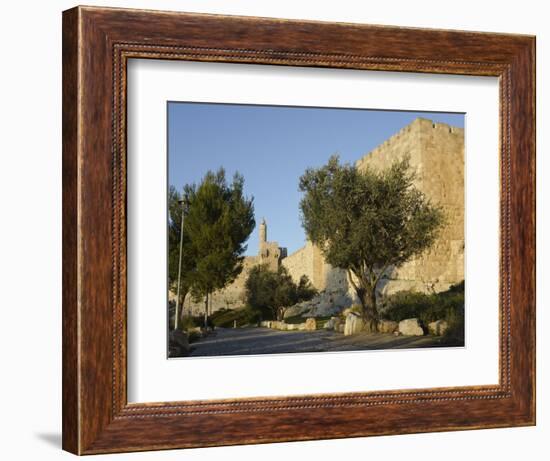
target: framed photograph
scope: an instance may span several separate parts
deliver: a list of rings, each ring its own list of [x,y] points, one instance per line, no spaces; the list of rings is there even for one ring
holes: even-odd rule
[[[86,454],[533,425],[535,417],[535,38],[530,36],[88,7],[79,7],[63,12],[63,449],[78,454]]]

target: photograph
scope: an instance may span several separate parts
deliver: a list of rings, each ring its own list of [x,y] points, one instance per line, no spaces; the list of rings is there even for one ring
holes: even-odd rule
[[[286,106],[168,101],[167,106],[168,183],[167,188],[167,357],[174,358],[355,351],[465,346],[464,190],[464,113],[423,112],[372,109]]]

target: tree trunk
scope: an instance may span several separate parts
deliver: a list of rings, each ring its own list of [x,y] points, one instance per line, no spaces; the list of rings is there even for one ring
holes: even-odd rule
[[[378,327],[379,317],[377,307],[376,292],[375,288],[367,287],[365,288],[360,288],[356,289],[357,294],[359,298],[363,308],[363,317],[366,325],[365,328],[367,331],[374,332],[378,332]]]
[[[377,332],[378,330],[379,316],[377,307],[376,290],[374,286],[370,291],[369,296],[370,312],[371,316],[370,321],[370,328],[372,332]]]
[[[348,268],[348,278],[358,297],[361,303],[363,311],[363,319],[365,322],[365,330],[373,332],[377,332],[378,330],[379,317],[377,308],[376,291],[376,286],[377,282],[372,282],[367,278],[356,272]],[[357,281],[352,280],[354,274],[357,280]]]
[[[208,326],[208,306],[209,298],[209,294],[207,291],[205,298],[205,304],[204,323],[204,328],[206,329]]]
[[[184,302],[188,291],[184,291],[186,292],[180,294],[179,305],[179,309],[177,323],[180,327],[183,323],[183,318],[185,317],[184,308]]]

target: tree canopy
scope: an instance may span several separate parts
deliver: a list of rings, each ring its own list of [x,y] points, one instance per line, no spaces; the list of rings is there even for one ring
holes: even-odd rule
[[[302,275],[298,284],[295,283],[285,267],[280,265],[276,272],[269,269],[267,265],[259,265],[252,268],[245,283],[247,305],[258,310],[269,312],[274,319],[283,320],[285,310],[289,307],[299,302],[311,299],[317,292],[310,282],[306,275]]]
[[[214,291],[220,289],[235,280],[242,270],[243,253],[247,250],[245,243],[255,226],[253,200],[244,196],[244,180],[241,175],[235,174],[232,183],[228,185],[224,169],[219,169],[216,173],[209,171],[198,186],[188,187],[189,195],[189,203],[183,226],[184,232],[190,243],[190,252],[194,259],[194,269],[189,273],[191,290],[195,298],[205,297],[205,315],[208,315],[208,297]]]
[[[300,204],[303,225],[309,239],[321,249],[328,263],[335,267],[345,269],[363,307],[364,315],[373,329],[377,329],[378,315],[376,300],[376,289],[379,282],[391,270],[399,267],[412,258],[420,255],[433,244],[444,221],[443,211],[414,186],[415,173],[411,170],[408,157],[396,161],[386,169],[378,170],[368,167],[361,172],[355,165],[340,164],[338,156],[333,156],[325,166],[315,169],[308,169],[300,179],[300,190],[305,193]]]
[[[208,297],[214,291],[222,288],[233,281],[242,270],[243,253],[247,250],[245,243],[255,226],[253,200],[244,196],[244,178],[236,173],[231,184],[227,183],[224,169],[220,169],[216,172],[208,171],[199,185],[193,184],[185,186],[181,195],[174,187],[170,187],[168,200],[169,212],[168,234],[169,246],[169,283],[174,289],[177,283],[180,246],[181,237],[182,265],[180,284],[180,303],[184,298],[190,291],[195,299],[205,299],[205,322],[208,315]]]

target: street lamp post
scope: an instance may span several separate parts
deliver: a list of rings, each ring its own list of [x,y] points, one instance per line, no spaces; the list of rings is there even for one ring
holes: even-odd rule
[[[179,311],[180,294],[181,278],[182,256],[183,229],[184,217],[184,204],[186,200],[182,199],[177,202],[181,205],[181,223],[180,234],[179,257],[178,269],[177,292],[176,302],[175,317],[175,323],[174,329],[176,330],[178,329]]]

